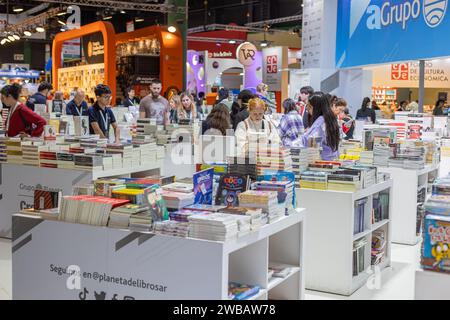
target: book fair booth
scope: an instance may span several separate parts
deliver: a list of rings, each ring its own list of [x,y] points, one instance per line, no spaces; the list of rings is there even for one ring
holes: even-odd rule
[[[53,68],[52,66],[54,88],[69,94],[75,88],[82,88],[89,97],[96,98],[92,90],[99,82],[111,86],[114,102],[116,96],[124,97],[126,88],[134,87],[138,94],[142,86],[148,85],[152,77],[160,77],[163,87],[163,92],[172,89],[181,90],[183,85],[182,74],[183,67],[182,56],[183,49],[180,34],[172,33],[165,28],[158,26],[144,28],[121,34],[116,34],[111,23],[101,21],[83,26],[81,28],[63,32],[56,35],[53,47]],[[79,66],[64,68],[61,53],[64,42],[81,37],[84,54],[84,62]]]

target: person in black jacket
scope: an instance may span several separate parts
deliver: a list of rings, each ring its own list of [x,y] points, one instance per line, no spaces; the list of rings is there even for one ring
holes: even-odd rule
[[[444,110],[445,101],[443,99],[439,99],[436,103],[433,111],[433,115],[436,116],[442,116],[444,115],[443,108]]]
[[[376,115],[375,111],[370,108],[371,106],[371,102],[370,98],[367,97],[363,100],[362,104],[361,109],[358,110],[356,115],[356,119],[359,120],[366,120],[370,118],[370,119],[374,125],[376,121]]]
[[[124,101],[123,103],[124,107],[126,107],[135,106],[139,104],[139,100],[135,97],[135,91],[133,88],[129,88],[128,90],[127,88],[127,96]]]
[[[236,130],[238,124],[242,121],[243,121],[249,117],[248,106],[248,101],[254,97],[253,93],[249,90],[244,90],[239,93],[238,98],[238,103],[234,103],[232,106],[231,117],[233,128],[233,130]]]
[[[31,96],[26,103],[26,106],[33,111],[35,111],[35,104],[39,104],[46,105],[47,103],[48,96],[53,89],[52,85],[46,82],[42,82],[39,86],[38,88],[38,92]]]

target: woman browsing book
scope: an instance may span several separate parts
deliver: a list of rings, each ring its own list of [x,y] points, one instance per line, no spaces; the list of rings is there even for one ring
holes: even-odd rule
[[[310,139],[319,141],[319,146],[322,146],[321,156],[322,160],[330,161],[339,158],[339,151],[338,151],[340,139],[340,131],[338,121],[330,106],[330,101],[323,92],[316,92],[309,98],[309,103],[313,110],[312,125],[305,133],[303,137],[302,136],[304,146],[309,146]]]
[[[258,98],[254,98],[248,101],[249,117],[238,124],[235,134],[237,146],[237,152],[243,154],[247,153],[249,150],[254,148],[258,144],[279,144],[280,140],[277,129],[268,121],[264,119],[265,112],[267,107],[264,101]],[[256,144],[253,147],[252,144]]]
[[[46,125],[46,120],[42,117],[34,112],[18,101],[22,90],[21,86],[17,84],[12,85],[7,85],[1,89],[1,100],[5,108],[9,108],[8,117],[5,124],[6,134],[9,137],[13,137],[17,136],[26,137],[26,136],[37,137],[41,136],[44,130],[44,126]]]

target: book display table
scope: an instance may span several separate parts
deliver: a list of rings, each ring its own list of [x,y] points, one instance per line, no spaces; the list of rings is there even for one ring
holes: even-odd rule
[[[37,167],[2,163],[0,169],[0,237],[7,238],[11,238],[11,213],[16,212],[28,208],[33,207],[33,195],[35,189],[40,189],[56,191],[62,191],[63,195],[71,195],[73,186],[86,184],[100,178],[109,177],[129,177],[132,175],[142,176],[158,174],[163,164],[161,160],[156,162],[142,167],[116,169],[105,171],[90,171],[50,168]]]
[[[415,245],[421,240],[417,232],[421,230],[418,226],[418,222],[422,221],[423,213],[421,206],[425,201],[426,195],[429,190],[429,184],[428,182],[430,177],[438,177],[439,168],[439,164],[434,165],[427,165],[424,169],[418,170],[410,170],[401,168],[389,167],[379,167],[379,171],[389,173],[393,181],[392,216],[392,242],[402,244],[411,245]]]
[[[305,270],[306,288],[313,290],[344,295],[350,295],[366,284],[374,269],[371,259],[372,239],[381,230],[385,236],[384,258],[377,266],[381,271],[390,265],[391,247],[391,224],[390,215],[392,211],[392,206],[389,200],[382,220],[372,224],[372,210],[377,198],[381,193],[390,200],[392,196],[392,181],[388,180],[357,192],[349,192],[326,190],[304,189],[296,189],[297,199],[298,204],[309,212],[307,227],[305,231]],[[364,244],[355,252],[355,246],[358,242]],[[361,199],[363,208],[357,206]],[[363,231],[355,231],[355,227]]]
[[[430,271],[418,270],[415,275],[415,300],[450,300],[450,274],[441,273],[435,272]]]
[[[67,299],[71,300],[152,299],[228,300],[228,282],[232,281],[261,287],[261,291],[250,299],[304,299],[304,231],[305,209],[297,209],[296,213],[279,220],[245,236],[225,242],[219,242],[146,233],[46,220],[36,217],[20,214],[13,215],[12,269],[13,273],[13,299]],[[291,265],[290,272],[285,278],[268,278],[269,261]],[[69,270],[77,270],[74,275]]]

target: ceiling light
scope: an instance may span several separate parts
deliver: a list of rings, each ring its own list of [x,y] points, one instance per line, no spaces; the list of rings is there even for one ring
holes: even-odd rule
[[[13,41],[17,40],[11,35],[7,37],[9,38],[8,39],[13,42]]]
[[[268,42],[266,41],[262,41],[260,45],[262,47],[267,47],[268,46]]]
[[[61,32],[65,32],[67,30],[65,28],[61,28],[60,30]]]
[[[13,12],[17,13],[22,12],[25,10],[21,7],[14,7],[13,10]]]
[[[102,20],[108,20],[112,19],[112,16],[107,16],[102,18],[104,19]]]
[[[169,26],[168,29],[169,32],[174,33],[178,30],[173,26]]]
[[[236,44],[236,41],[234,40],[229,40],[229,44]]]
[[[6,41],[10,43],[12,43],[10,42],[12,41],[7,38],[5,38]]]
[[[136,17],[135,22],[142,22],[145,20],[142,18],[137,18]]]
[[[67,24],[63,21],[59,19],[58,18],[57,22],[62,25],[66,25]]]
[[[19,36],[15,34],[13,36],[15,40],[20,40],[20,36]]]
[[[2,45],[3,45],[7,42],[7,38],[6,40],[5,38],[1,40],[0,43]]]
[[[45,29],[42,27],[36,27],[36,31],[41,33],[45,32]]]
[[[66,15],[66,12],[63,11],[63,12],[58,13],[57,16],[61,16]]]
[[[24,30],[24,35],[27,36],[31,36],[32,34],[30,31],[26,30],[25,32]]]
[[[126,11],[125,10],[121,10],[120,13],[122,14],[126,14]]]

